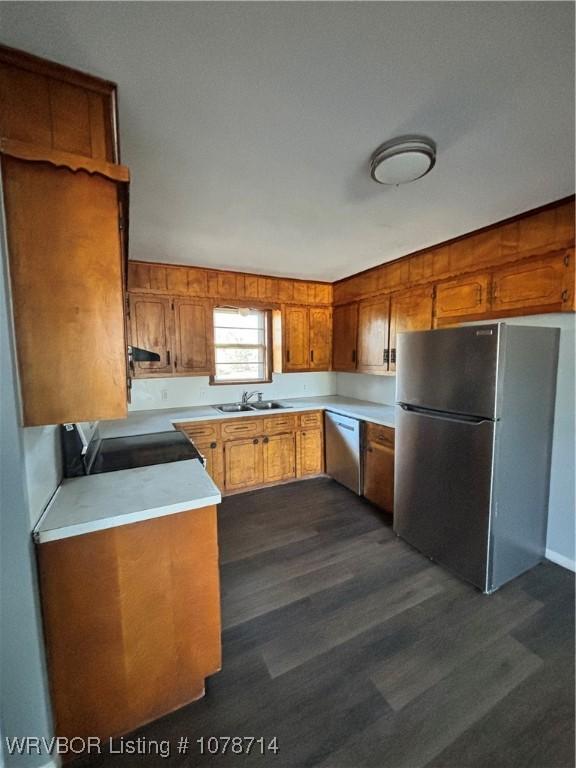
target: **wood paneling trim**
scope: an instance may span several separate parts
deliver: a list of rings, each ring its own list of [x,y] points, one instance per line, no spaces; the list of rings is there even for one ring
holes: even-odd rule
[[[0,44],[0,63],[6,64],[41,75],[60,80],[88,89],[108,95],[116,91],[116,83],[98,77],[34,55],[27,52]]]
[[[190,266],[183,266],[158,262],[145,262],[131,259],[128,266],[128,290],[140,293],[147,292],[241,302],[245,306],[260,306],[277,307],[280,303],[328,306],[332,304],[332,284],[276,277]]]
[[[374,297],[383,293],[391,293],[401,287],[417,286],[452,278],[484,268],[493,268],[527,258],[544,255],[563,248],[574,246],[574,197],[572,196],[499,222],[459,237],[413,253],[335,282],[333,286],[334,303],[338,305]]]
[[[100,175],[113,181],[126,183],[130,182],[130,172],[128,167],[101,160],[43,147],[14,139],[0,138],[0,153],[9,156],[22,160],[47,163],[56,167],[66,168],[72,171],[84,171],[90,174]]]

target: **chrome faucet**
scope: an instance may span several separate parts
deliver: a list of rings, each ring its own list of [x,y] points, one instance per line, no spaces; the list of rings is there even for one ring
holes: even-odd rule
[[[242,404],[248,404],[249,399],[255,395],[259,396],[258,397],[258,402],[262,401],[262,392],[256,391],[249,392],[245,390],[242,394],[242,401],[241,399]]]

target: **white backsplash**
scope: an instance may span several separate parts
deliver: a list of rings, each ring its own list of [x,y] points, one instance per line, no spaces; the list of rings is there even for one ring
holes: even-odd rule
[[[242,385],[209,385],[209,377],[182,377],[150,379],[137,379],[132,382],[132,401],[129,407],[129,411],[206,405],[238,401],[244,389],[261,391],[266,399],[281,399],[295,397],[310,397],[336,394],[336,374],[328,372],[316,373],[274,374],[272,383],[266,384]]]
[[[348,373],[336,373],[336,393],[340,395],[388,405],[393,405],[395,401],[396,376],[382,376],[366,374]]]

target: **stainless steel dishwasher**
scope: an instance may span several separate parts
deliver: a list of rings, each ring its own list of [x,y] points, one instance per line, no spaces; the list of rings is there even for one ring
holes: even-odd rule
[[[359,420],[328,411],[325,411],[325,420],[326,471],[333,479],[347,487],[360,496],[362,492],[361,450],[361,424]]]

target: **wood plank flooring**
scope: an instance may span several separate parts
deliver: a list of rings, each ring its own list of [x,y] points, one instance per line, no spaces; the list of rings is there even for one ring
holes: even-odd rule
[[[394,536],[390,518],[331,480],[323,478],[225,498],[219,512],[223,616],[223,670],[208,681],[206,697],[127,736],[170,741],[171,756],[165,760],[153,755],[105,754],[78,759],[76,766],[267,766],[295,768],[362,768],[571,768],[574,764],[574,581],[572,573],[550,563],[542,564],[489,597],[451,576]],[[200,755],[196,739],[203,736],[277,736],[279,754]],[[177,754],[179,737],[190,737],[187,754]]]

